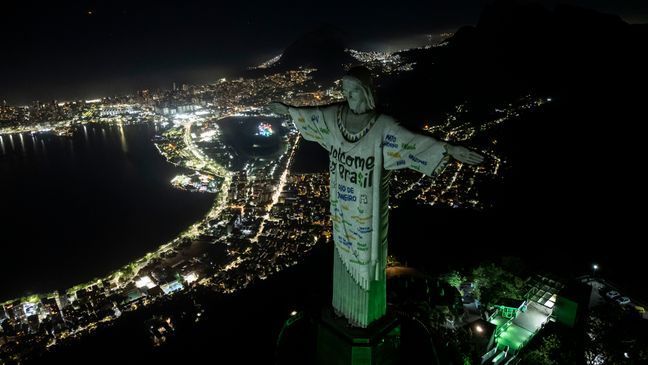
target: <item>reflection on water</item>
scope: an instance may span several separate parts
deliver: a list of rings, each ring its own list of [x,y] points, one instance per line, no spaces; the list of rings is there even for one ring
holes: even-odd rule
[[[19,136],[20,140],[21,150],[23,154],[24,156],[26,152],[25,147],[24,140],[22,132]]]
[[[38,145],[36,141],[36,138],[34,134],[31,134],[31,140],[32,138],[31,145],[33,150],[37,152],[37,149]]]
[[[126,138],[125,138],[123,125],[120,124],[118,128],[119,128],[120,138],[121,147],[123,152],[126,153],[128,152],[128,147],[126,142]]]
[[[0,153],[3,155],[12,155],[12,153],[19,152],[22,156],[33,155],[39,155],[46,152],[46,144],[55,144],[59,145],[64,144],[70,153],[74,153],[76,146],[82,144],[90,148],[99,147],[94,140],[98,128],[101,132],[101,141],[108,143],[113,143],[112,138],[117,137],[120,148],[123,153],[128,153],[129,150],[127,132],[125,131],[130,127],[125,125],[102,127],[87,126],[85,125],[75,131],[75,137],[60,137],[50,133],[30,133],[29,138],[23,133],[19,133],[4,135],[0,135]],[[152,127],[151,133],[158,131],[158,126]],[[14,141],[15,135],[19,140],[19,144]],[[80,138],[81,134],[83,138]]]
[[[166,162],[151,142],[156,130],[152,125],[99,126],[88,125],[77,129],[71,137],[59,137],[50,133],[27,135],[0,135],[0,182],[1,188],[0,222],[2,233],[2,257],[12,257],[0,264],[0,301],[32,293],[61,289],[107,273],[145,254],[171,239],[207,213],[216,196],[205,194],[195,194],[175,189],[168,183],[174,176],[184,171]]]

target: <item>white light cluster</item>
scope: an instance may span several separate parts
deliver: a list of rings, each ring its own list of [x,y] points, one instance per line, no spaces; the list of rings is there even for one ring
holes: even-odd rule
[[[149,276],[143,276],[134,283],[137,288],[141,288],[145,287],[149,289],[151,289],[157,286],[151,279]]]

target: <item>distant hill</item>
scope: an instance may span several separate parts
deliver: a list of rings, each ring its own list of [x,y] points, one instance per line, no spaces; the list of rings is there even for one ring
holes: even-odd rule
[[[647,59],[644,51],[648,42],[648,33],[646,26],[627,24],[618,17],[574,6],[560,5],[551,10],[536,4],[521,4],[514,1],[496,1],[484,9],[476,26],[467,26],[460,29],[449,39],[446,47],[401,52],[401,56],[416,64],[413,72],[387,80],[382,100],[397,113],[404,112],[400,106],[417,102],[424,103],[428,110],[442,110],[449,104],[470,100],[487,103],[531,90],[572,98],[577,95],[598,98],[606,97],[618,99],[636,96],[629,88],[629,80],[645,81]],[[419,114],[411,117],[419,120]]]
[[[328,81],[338,79],[344,72],[343,64],[357,63],[358,62],[345,51],[347,39],[347,35],[340,29],[330,25],[323,25],[299,37],[285,49],[279,61],[266,69],[254,70],[250,73],[263,74],[280,72],[297,69],[301,67],[313,67],[319,69],[315,77],[320,81]]]

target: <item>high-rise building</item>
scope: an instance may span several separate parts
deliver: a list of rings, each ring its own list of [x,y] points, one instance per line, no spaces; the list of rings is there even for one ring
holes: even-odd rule
[[[61,314],[58,303],[56,297],[52,297],[50,298],[46,298],[41,301],[44,309],[52,318],[60,318]]]

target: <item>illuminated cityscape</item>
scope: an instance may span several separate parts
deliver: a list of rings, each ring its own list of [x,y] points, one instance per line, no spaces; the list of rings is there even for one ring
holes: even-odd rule
[[[222,139],[222,133],[216,121],[235,116],[264,116],[264,105],[273,99],[294,100],[294,104],[322,104],[339,100],[340,92],[335,89],[308,89],[310,69],[273,75],[259,79],[221,80],[214,84],[187,87],[175,92],[156,95],[143,92],[130,96],[28,107],[3,107],[3,116],[23,115],[24,119],[3,128],[2,142],[30,134],[53,133],[62,137],[89,124],[115,124],[120,126],[141,123],[155,123],[164,131],[154,138],[155,146],[169,163],[192,170],[193,174],[175,176],[170,183],[175,187],[191,191],[215,193],[217,197],[209,213],[176,238],[136,261],[96,281],[79,285],[64,291],[5,301],[3,305],[9,319],[26,327],[17,326],[14,346],[18,353],[41,347],[50,347],[70,337],[77,337],[117,319],[125,312],[154,303],[158,298],[178,293],[198,284],[226,293],[231,293],[293,265],[316,244],[332,240],[328,212],[328,178],[326,173],[290,173],[290,165],[300,138],[293,127],[282,137],[283,153],[269,163],[257,164],[252,160],[239,171],[227,170],[233,155]],[[443,180],[431,182],[419,174],[404,172],[395,178],[395,205],[406,196],[427,205],[443,204],[455,207],[463,206],[483,209],[483,205],[472,192],[478,180],[496,177],[503,161],[493,155],[493,165],[470,170],[458,165],[450,167]],[[449,115],[445,123],[429,130],[449,140],[466,141],[528,108],[542,107],[546,99],[529,96],[503,113],[499,119],[487,122],[478,130],[461,123],[456,115]],[[256,135],[268,137],[276,133],[271,124],[263,122],[257,125]],[[210,245],[221,246],[225,257],[205,259]],[[210,157],[198,147],[198,143],[210,146]],[[42,323],[52,323],[54,327],[46,332]]]
[[[534,67],[503,65],[502,69],[524,69],[526,79],[516,74],[509,79],[489,75],[490,63],[471,64],[477,31],[493,35],[479,27],[443,33],[440,40],[391,52],[343,47],[340,71],[361,63],[374,73],[385,112],[400,116],[408,129],[471,149],[486,157],[483,163],[474,166],[454,160],[435,178],[404,168],[391,174],[389,208],[394,224],[389,241],[398,248],[389,256],[387,266],[389,312],[403,321],[402,331],[417,335],[401,337],[406,359],[420,348],[431,349],[434,359],[420,363],[474,364],[638,364],[648,359],[645,286],[615,272],[613,259],[598,250],[576,246],[595,240],[577,220],[577,202],[585,208],[608,202],[598,194],[571,201],[553,193],[547,184],[556,178],[567,192],[579,191],[589,184],[560,177],[564,170],[578,170],[578,159],[564,151],[578,139],[565,137],[575,128],[581,141],[591,137],[582,125],[570,126],[577,92],[567,87],[547,87],[543,82],[554,75],[536,77]],[[282,298],[256,298],[251,294],[279,281],[304,276],[313,257],[326,256],[333,246],[328,164],[317,156],[288,116],[274,114],[269,106],[275,100],[294,106],[320,106],[345,102],[340,75],[332,79],[314,63],[284,70],[295,53],[287,51],[246,69],[237,74],[203,82],[175,81],[166,88],[153,87],[104,97],[0,104],[0,173],[31,172],[17,167],[37,150],[45,164],[57,148],[73,152],[79,140],[97,150],[112,148],[105,133],[114,133],[127,173],[146,181],[159,176],[140,168],[138,150],[150,147],[168,169],[163,184],[181,197],[197,196],[210,202],[207,211],[164,243],[147,246],[145,253],[96,277],[80,275],[76,285],[22,296],[0,292],[0,365],[50,361],[48,356],[74,355],[75,349],[131,323],[139,323],[152,351],[176,351],[187,328],[221,325],[212,321],[219,307],[200,299],[212,294],[236,309],[237,303],[256,301],[261,309]],[[273,351],[277,361],[309,338],[297,324],[321,315],[306,299],[284,313],[272,315]],[[604,159],[599,165],[581,168],[623,179]],[[522,182],[539,170],[557,173],[529,187]],[[474,65],[470,72],[484,74],[489,84],[466,73],[443,72]],[[13,221],[37,218],[10,214],[1,221],[9,227]],[[132,133],[146,131],[146,143],[133,143]],[[548,145],[546,152],[527,152],[541,140]],[[591,219],[588,225],[603,227],[608,221]],[[582,93],[583,103],[597,103],[593,96]],[[561,238],[553,230],[574,228]],[[89,143],[98,133],[103,147]],[[69,165],[85,157],[77,150]],[[536,215],[545,200],[551,208]],[[72,260],[58,260],[57,265],[74,265]],[[310,297],[326,296],[316,287]],[[144,210],[136,218],[153,220]],[[96,16],[97,9],[84,11],[86,17]],[[418,335],[423,345],[408,345]],[[614,133],[633,135],[622,126]],[[613,344],[615,336],[624,338],[621,345]],[[619,201],[625,195],[614,185]],[[633,266],[622,258],[619,267]],[[11,269],[11,275],[20,276],[20,269]],[[244,317],[243,309],[230,317]],[[629,328],[622,336],[617,328]]]

